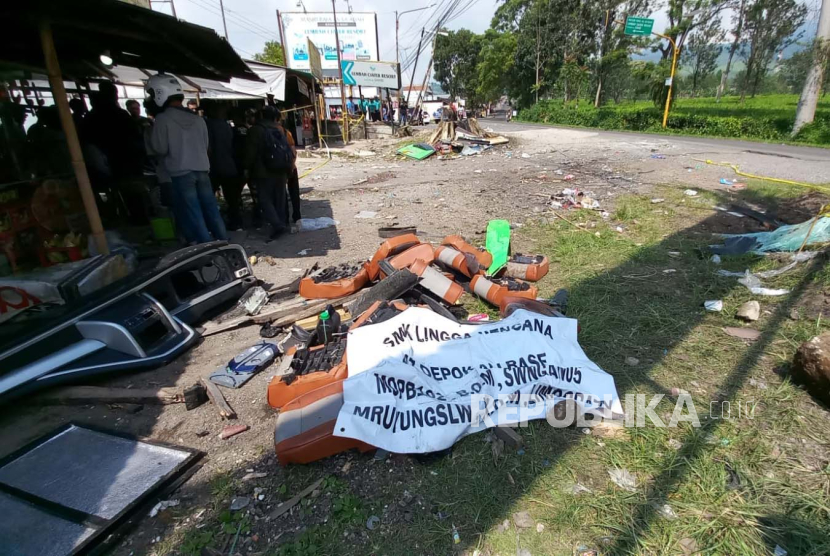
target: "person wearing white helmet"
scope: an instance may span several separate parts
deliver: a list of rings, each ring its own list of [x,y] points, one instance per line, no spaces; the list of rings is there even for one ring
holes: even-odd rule
[[[209,178],[210,165],[208,155],[209,144],[207,126],[202,118],[183,107],[184,96],[181,86],[176,78],[170,75],[158,74],[148,80],[146,91],[148,98],[164,111],[156,116],[150,140],[150,146],[154,154],[162,158],[165,169],[170,175],[173,186],[173,202],[177,204],[175,212],[181,221],[178,226],[188,243],[203,243],[215,240],[228,240],[227,234]]]

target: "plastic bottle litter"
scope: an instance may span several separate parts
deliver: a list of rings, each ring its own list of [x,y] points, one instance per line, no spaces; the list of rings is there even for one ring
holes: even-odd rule
[[[452,533],[453,543],[456,544],[460,544],[461,541],[459,533],[455,525],[453,523],[452,528]]]
[[[320,344],[328,344],[333,338],[335,333],[339,332],[340,326],[340,316],[333,307],[332,305],[329,305],[319,316],[316,327],[317,339]]]

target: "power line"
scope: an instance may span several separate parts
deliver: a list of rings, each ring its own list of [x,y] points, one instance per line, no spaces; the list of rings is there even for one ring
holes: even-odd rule
[[[234,15],[227,17],[227,20],[236,26],[242,29],[257,35],[266,40],[273,40],[275,35],[267,35],[253,28],[244,22],[238,19]],[[221,14],[215,7],[200,0],[186,0],[190,3],[214,15],[221,16]]]

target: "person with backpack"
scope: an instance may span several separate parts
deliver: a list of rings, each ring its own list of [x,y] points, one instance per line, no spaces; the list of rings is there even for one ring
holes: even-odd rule
[[[244,161],[244,166],[250,183],[253,183],[258,194],[260,207],[265,219],[272,227],[271,240],[275,239],[286,231],[288,227],[286,219],[286,189],[287,177],[294,165],[294,157],[284,133],[277,124],[280,115],[279,110],[272,106],[265,106],[261,111],[261,119],[248,132]]]
[[[178,205],[174,212],[179,218],[178,226],[188,243],[205,243],[215,240],[228,240],[227,232],[218,207],[209,176],[210,164],[208,154],[209,141],[207,128],[203,118],[183,107],[184,96],[181,86],[174,76],[159,74],[151,77],[148,81],[146,90],[148,98],[162,110],[156,117],[149,142],[150,154],[159,158],[172,182],[173,202]]]

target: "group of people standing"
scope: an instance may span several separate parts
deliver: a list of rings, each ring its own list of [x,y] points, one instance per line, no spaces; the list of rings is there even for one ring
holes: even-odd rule
[[[253,226],[259,229],[263,220],[270,225],[270,238],[275,238],[290,229],[290,222],[300,219],[299,185],[293,136],[280,123],[280,112],[273,106],[265,106],[260,110],[235,108],[232,119],[229,105],[221,102],[208,103],[200,108],[194,100],[186,101],[181,86],[174,76],[159,74],[148,80],[144,105],[147,116],[142,116],[140,103],[132,99],[127,101],[125,110],[119,106],[117,90],[111,82],[100,82],[98,91],[91,95],[92,110],[88,112],[82,99],[72,99],[73,116],[80,131],[89,174],[100,199],[117,196],[123,198],[128,213],[143,203],[129,195],[136,188],[143,189],[143,198],[147,198],[147,184],[143,174],[149,165],[155,173],[160,194],[160,203],[172,211],[179,237],[188,244],[228,239],[228,230],[242,229],[242,192],[247,183],[253,198]],[[268,147],[281,149],[283,155],[279,167],[265,167]],[[217,199],[220,190],[227,204],[226,220],[222,218]],[[275,130],[275,138],[265,141],[268,130]]]
[[[204,118],[181,106],[184,98],[179,82],[172,76],[156,75],[148,83],[145,107],[155,118],[146,135],[147,152],[155,161],[160,183],[169,176],[172,193],[171,206],[185,240],[189,243],[227,238],[226,226],[220,215],[215,194],[221,190],[227,203],[227,227],[236,230],[242,228],[242,190],[247,183],[253,198],[253,225],[258,228],[263,219],[270,225],[270,238],[274,239],[289,230],[291,221],[300,220],[299,178],[296,167],[296,147],[291,133],[282,125],[280,111],[274,106],[268,105],[258,110],[237,111],[232,127],[226,103],[208,104]]]
[[[377,95],[371,99],[361,98],[357,100],[352,96],[347,100],[346,107],[350,116],[354,117],[361,114],[365,117],[367,121],[381,121],[390,122],[394,121],[395,110],[391,100],[381,101]]]

